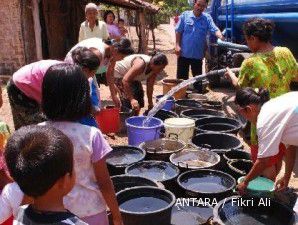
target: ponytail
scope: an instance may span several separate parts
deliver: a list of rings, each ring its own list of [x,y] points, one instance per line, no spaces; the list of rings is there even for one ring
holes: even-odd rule
[[[256,90],[250,87],[249,87],[238,90],[236,93],[235,101],[235,105],[236,104],[242,107],[244,107],[248,105],[253,104],[261,105],[261,106],[265,103],[270,100],[270,95],[268,90],[263,88],[257,89]]]
[[[162,53],[154,51],[151,55],[152,57],[151,59],[154,65],[164,65],[164,66],[168,65],[168,60],[166,55]]]

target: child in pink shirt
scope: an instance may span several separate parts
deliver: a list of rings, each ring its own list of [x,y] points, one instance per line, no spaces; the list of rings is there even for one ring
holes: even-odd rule
[[[114,225],[123,225],[121,216],[113,187],[105,161],[105,157],[112,149],[104,138],[100,130],[94,127],[83,125],[77,122],[81,118],[90,114],[91,107],[89,87],[88,81],[81,68],[75,65],[65,64],[52,66],[47,72],[44,78],[43,87],[42,109],[49,120],[41,125],[46,125],[53,126],[61,131],[69,137],[74,146],[74,167],[76,174],[76,181],[73,189],[64,199],[64,205],[69,211],[78,216],[84,221],[92,225],[108,225],[107,211],[107,205],[111,211]]]

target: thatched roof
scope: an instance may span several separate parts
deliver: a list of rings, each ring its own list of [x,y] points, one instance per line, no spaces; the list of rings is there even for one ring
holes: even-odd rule
[[[153,13],[157,13],[158,12],[160,8],[159,7],[155,5],[150,3],[143,0],[100,0],[97,2],[101,3],[117,6],[130,9],[136,10],[141,9],[145,9]]]

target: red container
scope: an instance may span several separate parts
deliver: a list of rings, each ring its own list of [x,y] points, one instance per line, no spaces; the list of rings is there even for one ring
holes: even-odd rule
[[[101,110],[100,113],[96,116],[96,120],[101,131],[105,134],[112,133],[116,133],[119,131],[120,127],[120,109],[113,106],[109,106]]]
[[[13,217],[10,217],[9,219],[1,224],[0,225],[12,225],[13,223]]]

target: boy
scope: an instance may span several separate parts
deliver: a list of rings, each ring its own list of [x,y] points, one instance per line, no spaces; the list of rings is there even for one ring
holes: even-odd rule
[[[73,224],[86,225],[80,219],[65,209],[63,203],[63,197],[70,192],[75,182],[75,174],[73,170],[73,146],[69,138],[60,131],[52,127],[40,126],[26,126],[16,131],[7,142],[5,153],[6,164],[12,177],[17,183],[25,194],[33,198],[34,203],[20,208],[17,216],[14,220],[14,225],[28,224],[32,225],[47,224]]]

